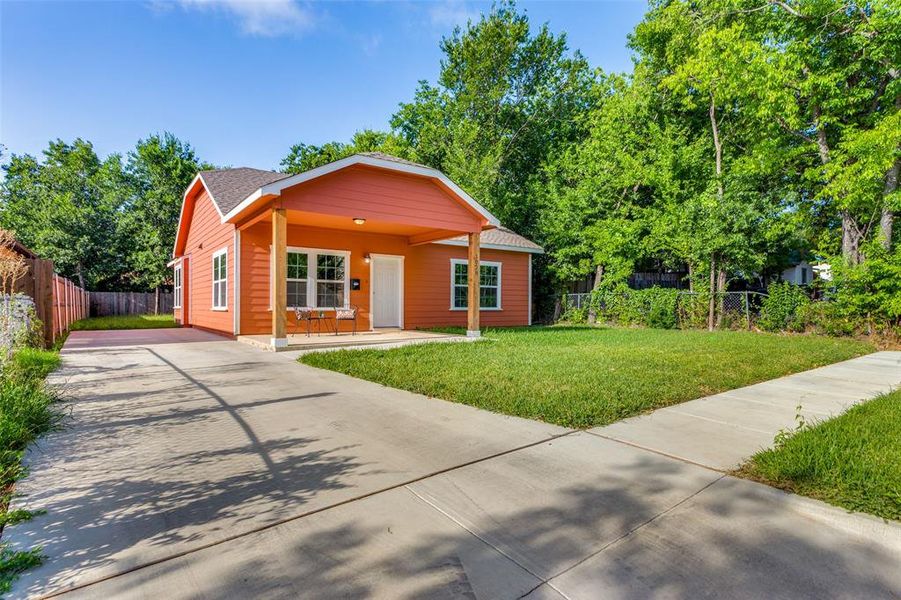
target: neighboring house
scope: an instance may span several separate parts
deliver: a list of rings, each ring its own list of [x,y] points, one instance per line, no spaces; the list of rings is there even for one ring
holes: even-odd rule
[[[801,261],[781,271],[781,280],[798,285],[806,285],[811,283],[813,278],[814,268],[807,261]]]
[[[478,335],[479,325],[500,326],[525,325],[531,322],[531,256],[542,251],[541,247],[505,228],[490,213],[438,170],[379,153],[362,153],[295,175],[245,168],[203,171],[194,179],[185,192],[174,250],[175,318],[179,323],[234,335],[269,334],[275,347],[287,345],[286,333],[295,329],[293,307],[309,307],[329,313],[336,307],[358,306],[357,328],[465,326],[470,335]],[[468,280],[469,265],[481,265],[481,278]],[[475,298],[481,310],[468,310],[469,298]]]

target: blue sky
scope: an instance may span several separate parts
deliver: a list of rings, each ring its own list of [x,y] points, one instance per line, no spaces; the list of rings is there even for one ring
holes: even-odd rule
[[[347,141],[356,129],[385,129],[399,102],[410,100],[419,79],[436,80],[440,58],[439,39],[491,6],[487,3],[448,1],[422,2],[335,2],[305,3],[294,0],[248,1],[173,0],[84,2],[0,1],[0,141],[8,152],[38,154],[52,138],[91,140],[100,155],[129,150],[137,140],[153,132],[169,131],[193,144],[202,158],[218,165],[275,168],[294,142],[319,144],[332,140]],[[535,26],[546,21],[554,32],[566,32],[571,46],[582,51],[592,65],[611,71],[629,71],[632,63],[625,39],[647,9],[644,0],[595,2],[520,2]]]

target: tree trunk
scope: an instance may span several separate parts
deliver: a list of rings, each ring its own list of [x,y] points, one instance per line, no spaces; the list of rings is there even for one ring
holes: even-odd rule
[[[714,144],[718,200],[720,203],[723,200],[724,192],[722,181],[722,146],[719,135],[718,121],[717,121],[714,97],[711,93],[711,101],[709,111],[709,115],[710,119]]]
[[[882,211],[880,223],[881,238],[883,247],[889,252],[892,248],[893,226],[895,215],[893,210],[884,205]],[[899,172],[901,169],[901,160],[896,160],[886,175],[883,196],[886,197],[896,191],[898,186]]]
[[[716,328],[719,329],[721,325],[724,303],[724,295],[726,284],[726,273],[721,267],[717,272],[717,277],[716,288],[718,296],[717,301]]]
[[[597,306],[595,302],[596,293],[600,288],[605,272],[604,266],[600,264],[596,266],[595,276],[592,289],[592,292],[589,297],[589,305],[587,319],[588,324],[592,325],[596,324],[597,318]]]
[[[154,314],[159,316],[160,294],[160,287],[159,285],[155,287],[154,308]]]
[[[708,309],[708,330],[713,332],[715,324],[716,279],[716,254],[711,254],[709,289],[710,295]]]
[[[79,282],[79,287],[82,289],[86,289],[82,269],[82,265],[79,261],[76,266],[76,275]]]
[[[714,145],[717,189],[717,200],[720,205],[724,197],[724,191],[722,179],[722,145],[720,140],[718,123],[716,114],[715,97],[711,94],[709,111],[709,115]],[[710,294],[708,310],[708,330],[713,331],[715,327],[717,271],[717,256],[715,251],[711,256],[709,290]]]
[[[847,263],[855,265],[860,263],[860,247],[861,235],[853,218],[847,210],[840,211],[842,222],[842,255]]]
[[[694,292],[694,279],[693,281],[694,274],[693,265],[690,261],[687,264],[688,272],[689,293]]]

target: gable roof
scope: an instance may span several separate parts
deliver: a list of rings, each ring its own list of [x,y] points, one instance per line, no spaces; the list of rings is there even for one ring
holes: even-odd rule
[[[245,167],[232,168],[201,171],[199,176],[221,215],[227,214],[249,195],[263,186],[291,176],[288,174]]]
[[[182,219],[188,195],[198,181],[202,182],[224,223],[232,219],[263,196],[280,195],[282,190],[356,164],[362,164],[436,179],[479,214],[494,228],[483,231],[481,237],[481,246],[487,248],[533,253],[543,253],[543,249],[532,241],[502,226],[499,220],[437,169],[418,163],[380,152],[364,152],[347,157],[298,174],[289,174],[246,167],[209,170],[199,172],[186,191],[179,220],[179,233],[182,228]],[[465,235],[435,242],[450,245],[467,245]],[[176,236],[176,250],[179,244]]]
[[[526,238],[503,226],[496,227],[498,228],[482,231],[480,238],[480,247],[483,248],[523,252],[537,254],[544,254],[543,248],[534,242]],[[466,236],[460,236],[434,242],[434,243],[439,244],[459,246],[468,246],[468,241]]]
[[[230,221],[236,217],[245,209],[264,196],[280,196],[283,190],[354,165],[365,165],[430,178],[439,182],[472,210],[484,218],[489,225],[499,226],[500,222],[486,209],[439,170],[423,165],[378,152],[355,154],[297,174],[283,177],[261,186],[249,194],[235,206],[223,214],[223,222]]]

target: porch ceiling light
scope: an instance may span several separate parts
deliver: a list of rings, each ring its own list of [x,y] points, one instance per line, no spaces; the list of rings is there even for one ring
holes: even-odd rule
[[[369,254],[365,254],[363,258],[365,263],[367,263],[367,264],[371,262],[371,257]]]
[[[357,225],[363,225],[366,221],[366,219],[361,217],[355,217],[354,219],[353,217],[353,222]]]

